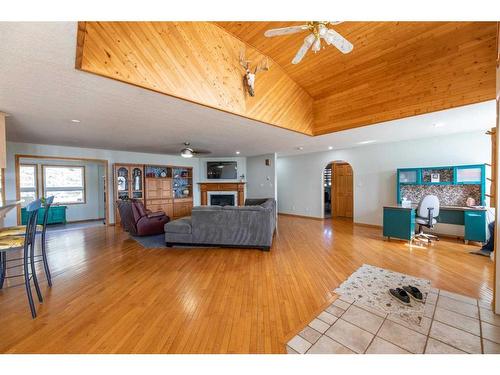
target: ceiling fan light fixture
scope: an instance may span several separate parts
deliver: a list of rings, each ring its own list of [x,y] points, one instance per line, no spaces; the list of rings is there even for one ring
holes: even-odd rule
[[[185,158],[192,158],[194,155],[193,150],[189,148],[184,148],[186,149],[181,150],[181,156]]]

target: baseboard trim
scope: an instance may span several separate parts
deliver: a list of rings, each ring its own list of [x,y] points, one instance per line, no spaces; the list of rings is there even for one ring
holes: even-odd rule
[[[383,226],[374,224],[363,223],[357,222],[353,222],[354,225],[357,226],[371,228],[379,229],[383,229]]]
[[[89,219],[79,220],[71,221],[67,221],[68,224],[81,223],[90,222],[99,221],[103,221],[104,223],[105,218],[99,218],[95,219]]]
[[[309,219],[322,221],[325,219],[323,218],[312,216],[308,216],[295,214],[283,213],[278,213],[278,215],[284,216],[295,217]]]

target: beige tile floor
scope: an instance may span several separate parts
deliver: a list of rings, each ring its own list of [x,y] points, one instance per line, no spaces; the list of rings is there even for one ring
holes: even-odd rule
[[[470,297],[432,288],[427,298],[424,317],[421,326],[414,325],[378,310],[361,305],[356,302],[341,297],[323,311],[300,332],[287,343],[287,352],[291,354],[407,354],[413,353],[422,354],[464,354],[469,353],[500,354],[500,315],[495,315],[489,305]]]

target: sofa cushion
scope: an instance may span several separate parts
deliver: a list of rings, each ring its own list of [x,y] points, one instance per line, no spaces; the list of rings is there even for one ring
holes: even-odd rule
[[[169,222],[165,224],[165,232],[171,233],[186,234],[191,234],[192,232],[192,221],[190,215],[189,217],[185,217],[175,220]]]
[[[259,205],[255,206],[230,206],[228,205],[221,208],[225,211],[262,211],[263,209],[264,208]]]

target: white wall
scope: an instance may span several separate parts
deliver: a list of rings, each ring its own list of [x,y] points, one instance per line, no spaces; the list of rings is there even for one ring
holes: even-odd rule
[[[85,220],[100,219],[105,217],[104,210],[104,200],[102,195],[99,190],[101,185],[103,185],[104,167],[96,162],[59,160],[51,159],[27,158],[21,158],[20,163],[32,164],[36,164],[38,168],[38,193],[40,198],[42,195],[42,188],[43,184],[42,177],[42,165],[85,166],[85,192],[86,202],[83,204],[75,204],[67,205],[66,217],[68,221],[80,221]]]
[[[60,157],[87,158],[108,160],[108,173],[110,180],[109,188],[110,188],[108,205],[110,216],[110,223],[114,223],[114,215],[113,204],[114,200],[113,193],[112,169],[113,163],[131,163],[173,165],[193,167],[194,199],[194,204],[199,205],[200,194],[199,193],[198,181],[200,161],[198,158],[186,159],[179,156],[171,155],[141,153],[99,149],[84,148],[61,146],[31,144],[25,143],[7,142],[7,167],[5,173],[6,199],[16,199],[15,182],[15,154]],[[16,225],[16,210],[11,210],[7,215],[4,222],[5,226]]]
[[[247,198],[277,198],[277,186],[276,182],[277,178],[276,171],[276,163],[277,157],[275,153],[271,154],[267,154],[253,157],[248,157],[246,166],[247,170]],[[267,167],[265,163],[266,159],[270,159],[270,165]]]
[[[482,130],[470,133],[463,133],[446,136],[391,143],[368,145],[349,149],[278,158],[277,168],[278,182],[278,212],[317,217],[323,217],[323,198],[322,173],[327,164],[333,161],[345,161],[351,164],[354,174],[354,221],[360,223],[382,225],[382,206],[396,203],[396,168],[411,167],[490,163],[491,148],[490,139]]]

